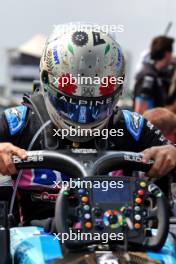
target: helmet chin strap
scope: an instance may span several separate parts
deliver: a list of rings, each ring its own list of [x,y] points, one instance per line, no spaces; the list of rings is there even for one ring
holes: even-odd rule
[[[102,121],[95,124],[79,124],[73,123],[66,119],[62,117],[57,113],[55,109],[50,102],[48,98],[45,93],[44,97],[49,116],[50,116],[51,120],[56,127],[62,129],[68,129],[69,131],[70,127],[73,127],[75,129],[89,129],[94,130],[92,129],[97,129],[100,131],[104,128],[105,128],[108,122],[110,117],[108,117]],[[85,142],[89,141],[94,138],[93,137],[87,133],[87,135],[85,136],[67,136],[66,138],[71,141],[78,142]]]

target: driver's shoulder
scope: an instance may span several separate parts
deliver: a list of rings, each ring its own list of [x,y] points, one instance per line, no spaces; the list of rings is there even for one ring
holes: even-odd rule
[[[20,132],[25,127],[30,113],[30,108],[27,106],[22,104],[20,105],[19,105],[12,107],[6,109],[3,114],[4,115],[4,119],[7,126],[8,131],[10,136],[14,136]]]
[[[118,111],[117,111],[113,114],[112,123],[113,128],[123,128],[125,132],[125,131],[132,136],[135,141],[137,141],[140,139],[143,129],[145,125],[144,118],[143,116],[136,112],[134,112],[124,109],[118,109]],[[123,134],[125,135],[125,133]]]
[[[23,102],[19,105],[6,109],[3,114],[3,118],[5,122],[10,136],[15,136],[22,132],[26,126],[26,125],[30,123],[33,128],[30,129],[34,130],[38,129],[38,116],[36,113],[34,106],[35,105],[37,109],[41,106],[42,111],[45,112],[45,106],[43,103],[42,98],[42,94],[40,93],[36,93],[29,95],[25,94],[23,97]]]

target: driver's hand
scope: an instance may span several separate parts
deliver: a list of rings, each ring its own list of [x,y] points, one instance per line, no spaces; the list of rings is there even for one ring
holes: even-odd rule
[[[172,145],[166,145],[162,146],[152,147],[143,151],[144,156],[143,157],[143,162],[146,163],[150,160],[154,160],[154,163],[152,167],[148,173],[147,174],[148,176],[153,177],[159,177],[163,176],[167,174],[176,167],[176,147],[175,147]]]
[[[26,159],[27,157],[27,152],[23,149],[21,149],[17,147],[10,143],[0,143],[0,173],[4,175],[11,175],[16,174],[16,168],[14,164],[13,165],[12,157],[13,155],[17,155],[18,157],[22,159]]]

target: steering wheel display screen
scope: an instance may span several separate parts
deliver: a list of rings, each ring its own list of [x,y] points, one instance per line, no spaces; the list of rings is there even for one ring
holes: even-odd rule
[[[98,188],[97,189],[94,184],[94,187],[92,189],[92,198],[93,202],[98,203],[120,203],[124,203],[128,202],[128,203],[133,201],[133,191],[132,184],[131,182],[121,181],[117,181],[116,184],[112,185],[109,183],[106,187],[105,189],[103,185],[102,185]]]

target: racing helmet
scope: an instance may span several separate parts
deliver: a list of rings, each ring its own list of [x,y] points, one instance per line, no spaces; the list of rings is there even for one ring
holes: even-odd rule
[[[59,128],[69,128],[71,126],[75,128],[79,127],[92,129],[95,128],[101,129],[105,127],[122,92],[124,76],[124,69],[125,63],[121,48],[115,39],[107,32],[102,31],[100,26],[98,27],[92,24],[71,23],[56,26],[46,42],[40,63],[40,78],[44,97],[48,113],[53,123]]]

